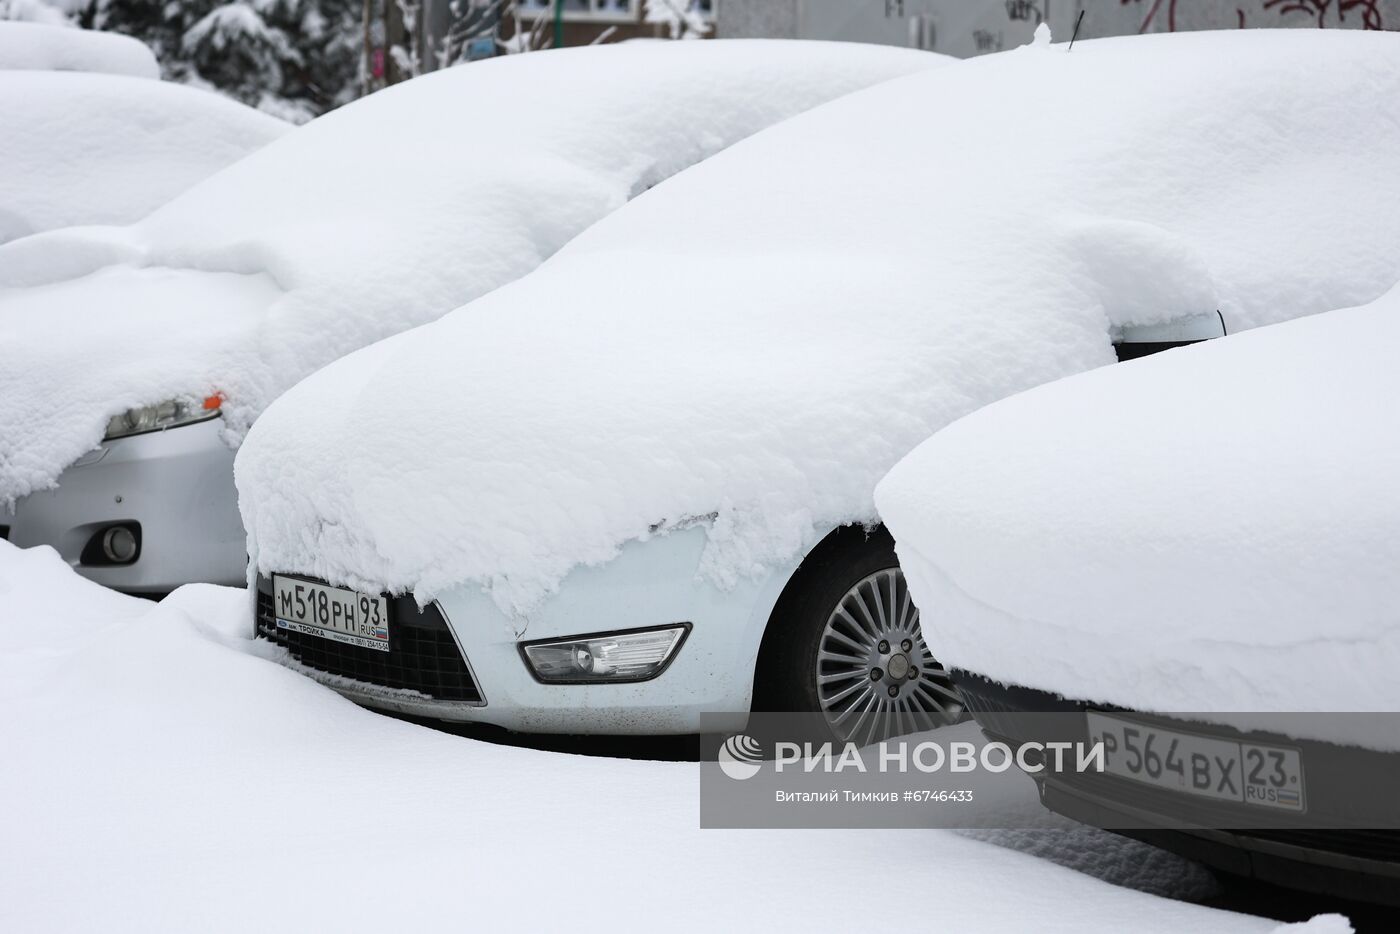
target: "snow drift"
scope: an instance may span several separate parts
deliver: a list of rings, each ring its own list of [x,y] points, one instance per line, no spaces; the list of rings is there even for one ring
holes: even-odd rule
[[[737,41],[572,49],[504,58],[441,71],[385,90],[328,114],[187,192],[136,226],[51,232],[0,247],[0,353],[8,360],[44,359],[45,365],[0,368],[0,504],[53,484],[62,469],[99,442],[108,416],[132,406],[221,391],[229,440],[236,444],[266,404],[306,374],[359,347],[429,320],[527,272],[592,222],[673,173],[776,121],[855,89],[951,61],[931,53],[840,43]]]
[[[1393,350],[1400,342],[1400,288],[1369,305],[1279,325],[1064,380],[985,408],[940,432],[904,459],[878,487],[876,497],[941,660],[996,678],[1080,698],[1158,711],[1400,711],[1400,573],[1400,423],[1393,412],[1400,386]]]
[[[159,78],[159,67],[153,52],[139,40],[116,33],[95,31],[41,23],[0,21],[0,70],[50,70],[95,72],[152,79]]]
[[[1220,309],[1232,330],[1370,300],[1396,282],[1400,226],[1400,36],[1356,33],[1250,32],[1138,37],[1023,49],[888,83],[825,106],[748,140],[636,201],[577,239],[534,274],[434,324],[357,353],[296,387],[258,422],[236,464],[243,514],[259,570],[308,572],[348,585],[428,596],[457,584],[485,585],[504,609],[525,613],[576,565],[606,562],[621,544],[690,517],[714,515],[702,571],[720,583],[799,554],[835,525],[876,519],[872,491],[882,474],[933,431],[994,399],[1113,360],[1112,328]]]
[[[0,840],[0,929],[8,931],[259,932],[440,930],[539,931],[543,913],[524,909],[565,878],[571,891],[609,899],[625,891],[629,919],[661,919],[667,931],[859,929],[869,921],[865,900],[813,898],[812,881],[830,871],[830,852],[841,851],[843,879],[856,889],[924,892],[951,929],[1014,933],[1035,917],[1037,930],[1084,934],[1132,929],[1163,934],[1192,930],[1265,934],[1275,923],[1115,887],[1084,872],[1183,898],[1200,893],[1202,870],[1142,844],[1060,822],[1033,837],[1002,831],[996,839],[1045,851],[1055,862],[945,832],[813,831],[801,834],[699,830],[697,764],[604,759],[489,744],[377,716],[263,657],[247,635],[245,592],[199,585],[183,588],[158,605],[105,590],[80,578],[48,547],[21,551],[0,540],[0,796],[9,803]],[[588,908],[568,915],[569,930],[618,932],[620,912]],[[368,872],[378,897],[353,897]],[[1029,788],[1024,808],[1041,810]]]
[[[110,224],[135,222],[191,186],[289,131],[290,125],[215,94],[178,85],[124,76],[0,70],[0,213],[0,244],[33,232],[80,224]]]

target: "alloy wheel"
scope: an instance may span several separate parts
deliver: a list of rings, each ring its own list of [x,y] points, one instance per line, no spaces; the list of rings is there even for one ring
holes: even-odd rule
[[[954,721],[964,706],[946,670],[929,652],[919,627],[919,611],[912,601],[902,570],[896,566],[875,572],[853,585],[832,610],[820,637],[815,676],[820,707],[836,737],[864,745],[899,735],[928,730]]]

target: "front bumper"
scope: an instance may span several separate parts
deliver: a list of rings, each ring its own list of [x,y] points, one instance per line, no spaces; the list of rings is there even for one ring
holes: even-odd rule
[[[256,635],[275,646],[275,660],[329,686],[358,703],[396,712],[461,720],[466,709],[486,704],[474,674],[437,603],[420,609],[410,597],[390,598],[391,650],[383,653],[278,628],[271,578],[259,575],[255,595]]]
[[[35,493],[17,502],[13,516],[0,515],[0,525],[9,525],[9,541],[21,547],[50,545],[82,575],[103,585],[131,593],[166,593],[186,583],[205,582],[242,587],[246,582],[246,547],[233,478],[234,453],[220,437],[222,419],[216,419],[106,442],[59,475],[57,489]],[[136,522],[141,526],[141,551],[134,563],[110,567],[85,562],[82,554],[94,535],[112,524]]]
[[[1356,801],[1374,799],[1400,770],[1400,754],[1350,749],[1338,755],[1330,744],[1282,740],[1303,748],[1305,760],[1316,766],[1307,775],[1309,794],[1317,800],[1312,827],[1288,824],[1229,829],[1230,814],[1171,792],[1161,792],[1108,775],[1043,772],[1035,775],[1044,807],[1080,822],[1142,840],[1242,877],[1335,897],[1400,905],[1400,830],[1357,827]],[[1112,708],[1081,703],[1042,691],[1004,685],[964,671],[953,675],[973,717],[990,737],[1012,743],[1028,740],[1046,721],[1040,715],[1059,715],[1053,723],[1064,723],[1063,715]],[[1154,718],[1170,728],[1229,739],[1245,736],[1264,742],[1280,742],[1279,737],[1237,733],[1226,727],[1214,728],[1195,722],[1174,724],[1166,717]],[[1387,813],[1376,823],[1394,828],[1394,814]],[[1334,751],[1309,758],[1308,747]]]
[[[440,699],[317,669],[292,656],[285,662],[351,699],[372,707],[450,720],[488,723],[521,732],[589,734],[691,734],[709,730],[741,729],[747,721],[756,658],[767,619],[792,569],[780,569],[725,591],[698,577],[698,571],[706,540],[705,529],[696,527],[624,546],[618,557],[604,566],[574,570],[555,594],[526,619],[512,618],[502,612],[480,586],[461,586],[441,595],[430,609],[441,614],[481,696],[476,703]],[[520,654],[519,642],[670,624],[690,621],[692,632],[667,668],[652,680],[632,683],[542,684],[533,677]],[[411,598],[396,598],[397,615],[419,613]],[[271,587],[265,578],[260,578],[259,589]]]

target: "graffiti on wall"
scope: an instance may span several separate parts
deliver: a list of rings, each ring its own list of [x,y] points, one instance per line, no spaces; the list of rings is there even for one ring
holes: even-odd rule
[[[1038,0],[1003,0],[1008,19],[1012,21],[1026,21],[1036,25],[1044,21],[1045,16]]]
[[[1235,24],[1240,28],[1314,25],[1318,28],[1344,28],[1378,30],[1385,29],[1379,0],[1259,0],[1253,4],[1239,4],[1234,7]],[[1218,21],[1196,23],[1178,19],[1178,0],[1119,0],[1123,6],[1137,6],[1145,9],[1138,32],[1163,31],[1174,32],[1181,29],[1220,27]]]
[[[921,0],[918,9],[937,23],[938,50],[963,57],[1009,49],[1029,42],[1036,27],[1045,22],[1062,42],[1073,32],[1083,11],[1081,38],[1214,29],[1303,27],[1381,30],[1389,19],[1392,29],[1400,27],[1400,0],[1137,0],[951,0]],[[917,0],[907,0],[906,8],[914,11]]]
[[[784,6],[769,0],[726,0],[717,6],[719,34],[727,36],[782,35],[798,38],[833,39],[915,46],[967,58],[1028,44],[1038,26],[1048,24],[1056,40],[1064,42],[1080,26],[1079,39],[1150,33],[1245,28],[1400,29],[1400,0],[792,0]],[[744,22],[771,27],[777,11],[787,10],[783,31],[745,31]]]

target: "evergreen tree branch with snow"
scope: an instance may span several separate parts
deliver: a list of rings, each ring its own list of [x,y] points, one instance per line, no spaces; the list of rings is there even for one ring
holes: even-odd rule
[[[644,18],[646,23],[660,25],[666,28],[671,39],[701,39],[710,32],[710,27],[695,0],[646,0]]]

